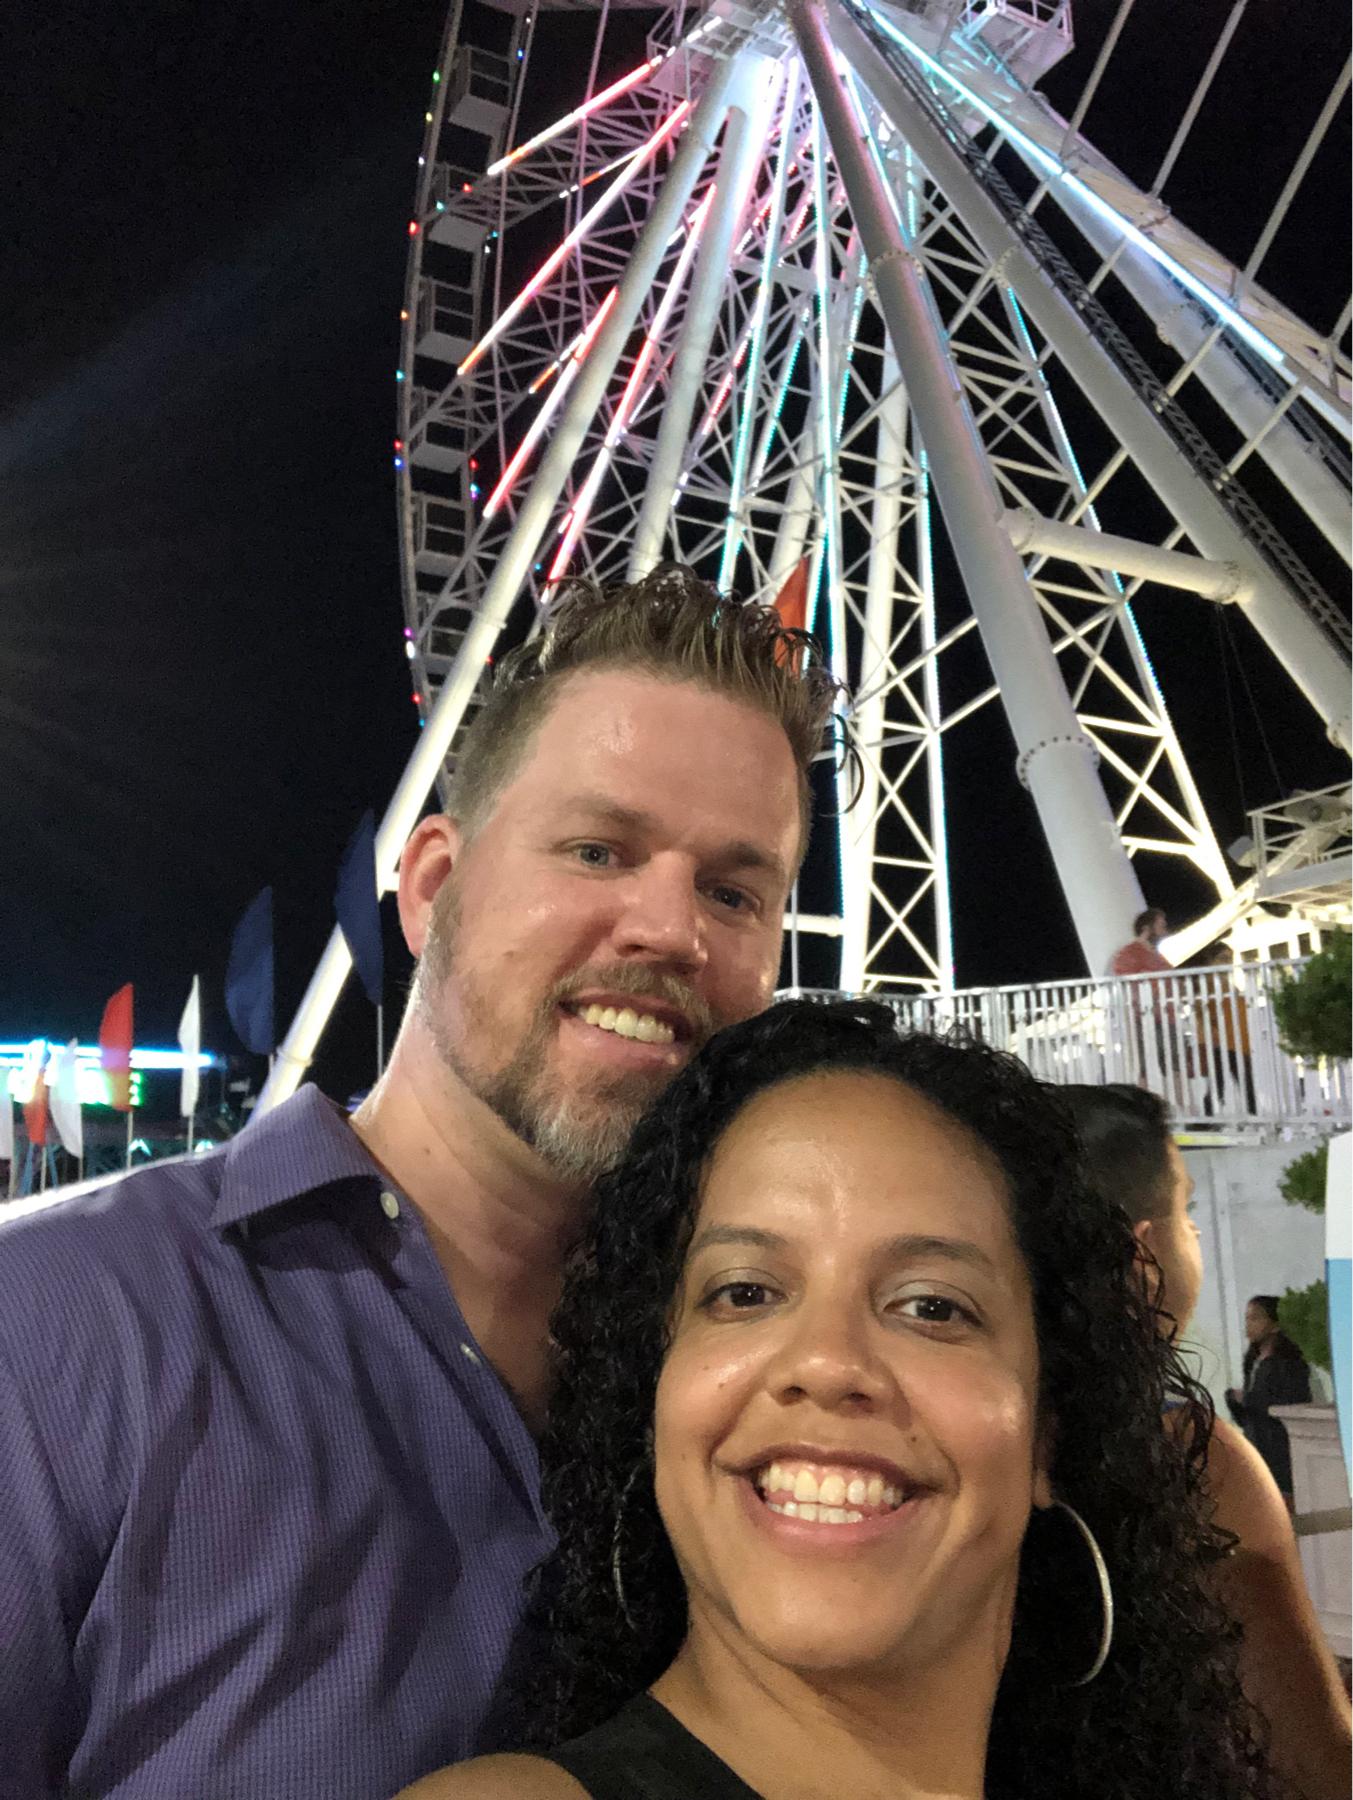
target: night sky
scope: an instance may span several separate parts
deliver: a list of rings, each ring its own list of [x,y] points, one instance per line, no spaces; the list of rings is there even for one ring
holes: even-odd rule
[[[6,315],[0,337],[0,903],[0,1038],[94,1036],[106,995],[134,980],[140,1042],[170,1043],[193,972],[203,975],[208,1045],[233,1050],[220,991],[231,924],[260,885],[276,888],[278,1027],[283,1031],[328,932],[334,865],[362,808],[383,809],[414,738],[399,592],[391,450],[398,320],[423,109],[445,19],[445,0],[103,4],[47,0],[9,45],[3,136]],[[1348,49],[1346,8],[1256,0],[1168,197],[1192,227],[1242,261]],[[1144,608],[1143,626],[1223,844],[1240,833],[1245,808],[1340,776],[1310,713],[1246,627],[1178,596],[1168,621]],[[956,927],[961,978],[980,983],[1076,972],[1065,914],[1027,820],[994,819],[955,842]],[[1136,178],[1149,180],[1226,14],[1230,0],[1140,0],[1085,130]],[[1265,270],[1266,283],[1315,324],[1328,329],[1346,294],[1347,133],[1339,128]],[[321,1051],[317,1076],[339,1095],[370,1078],[370,1010],[353,987]],[[1073,107],[1117,0],[1079,0],[1077,52],[1045,85],[1063,113]],[[954,744],[952,775],[980,786],[985,758],[1013,755],[995,714]],[[388,1011],[397,1009],[408,970],[388,901]],[[591,20],[577,13],[553,26],[584,35]],[[599,77],[630,67],[621,44]]]

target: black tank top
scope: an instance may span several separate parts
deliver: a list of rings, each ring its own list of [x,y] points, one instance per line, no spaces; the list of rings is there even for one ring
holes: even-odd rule
[[[593,1800],[759,1800],[759,1796],[705,1745],[688,1731],[662,1704],[642,1693],[604,1724],[544,1756],[578,1780]]]

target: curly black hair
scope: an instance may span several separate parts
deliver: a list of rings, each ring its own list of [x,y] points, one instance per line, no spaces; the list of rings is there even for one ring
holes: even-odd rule
[[[1011,1650],[998,1695],[988,1753],[987,1792],[992,1800],[1047,1795],[1081,1800],[1250,1800],[1279,1793],[1236,1675],[1236,1632],[1208,1591],[1207,1572],[1232,1543],[1208,1524],[1201,1482],[1212,1407],[1158,1327],[1134,1268],[1134,1238],[1125,1213],[1090,1190],[1067,1109],[1015,1059],[975,1042],[898,1034],[894,1013],[879,1003],[794,1001],[719,1033],[642,1120],[623,1165],[600,1184],[589,1228],[570,1264],[553,1328],[557,1386],[542,1447],[543,1495],[561,1542],[542,1579],[534,1612],[543,1658],[530,1672],[531,1742],[556,1745],[601,1723],[669,1667],[686,1633],[686,1594],[655,1503],[649,1447],[657,1380],[669,1343],[669,1323],[711,1150],[735,1115],[758,1091],[814,1071],[863,1070],[903,1081],[971,1132],[998,1160],[1009,1188],[1016,1236],[1031,1276],[1040,1360],[1040,1410],[1054,1430],[1054,1488],[1092,1527],[1110,1572],[1117,1607],[1113,1646],[1105,1669],[1088,1687],[1069,1686],[1090,1664],[1099,1632],[1098,1590],[1084,1552],[1062,1513],[1036,1514],[1024,1541]],[[629,1617],[614,1590],[612,1559],[619,1554]],[[1177,1408],[1181,1430],[1162,1429],[1165,1408]]]

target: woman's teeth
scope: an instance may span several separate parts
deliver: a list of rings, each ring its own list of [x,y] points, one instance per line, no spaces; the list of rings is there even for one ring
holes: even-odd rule
[[[651,1016],[626,1007],[621,1009],[591,1005],[578,1011],[577,1015],[586,1023],[627,1038],[649,1043],[669,1044],[674,1041],[675,1034],[671,1026]]]
[[[820,1473],[801,1465],[773,1463],[756,1474],[754,1481],[768,1507],[779,1514],[818,1523],[839,1524],[862,1522],[866,1508],[875,1515],[898,1509],[906,1498],[901,1489],[884,1481],[877,1473],[849,1470]]]

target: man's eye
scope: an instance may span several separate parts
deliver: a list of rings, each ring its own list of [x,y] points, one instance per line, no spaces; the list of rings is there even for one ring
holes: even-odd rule
[[[752,906],[751,898],[745,891],[729,886],[720,884],[709,888],[710,897],[719,905],[734,911],[749,911]]]
[[[575,847],[574,853],[585,866],[601,868],[610,866],[613,854],[609,846],[598,843],[585,843]]]

